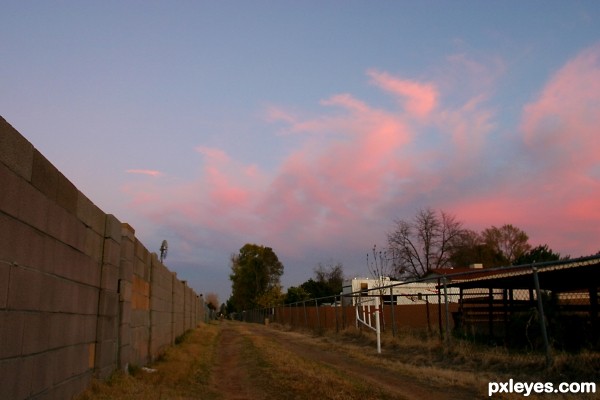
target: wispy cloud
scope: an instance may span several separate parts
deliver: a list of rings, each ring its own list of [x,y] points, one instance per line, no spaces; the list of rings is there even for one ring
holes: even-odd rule
[[[137,174],[146,175],[154,177],[158,177],[164,175],[162,172],[156,170],[142,169],[130,169],[125,171],[130,174]]]
[[[208,248],[226,247],[223,251],[228,254],[248,240],[272,246],[284,256],[300,258],[309,253],[360,254],[384,238],[395,217],[410,218],[419,207],[431,206],[452,212],[469,227],[480,230],[493,224],[512,223],[526,230],[535,243],[548,243],[554,250],[579,255],[599,250],[600,202],[600,116],[600,47],[596,46],[583,52],[560,69],[541,90],[537,99],[523,106],[520,127],[502,126],[502,118],[488,103],[491,81],[486,76],[477,92],[477,81],[470,85],[471,94],[458,103],[444,102],[444,81],[433,80],[422,82],[373,69],[365,73],[372,84],[398,100],[396,107],[384,108],[348,93],[335,94],[321,101],[322,112],[315,116],[273,105],[265,111],[266,120],[281,126],[295,137],[280,136],[279,140],[292,139],[299,143],[293,150],[281,155],[279,163],[270,171],[261,170],[257,163],[242,163],[222,149],[203,146],[195,147],[201,163],[197,177],[186,182],[172,182],[168,188],[145,182],[129,186],[128,190],[138,209],[160,224],[166,224],[191,243]],[[508,131],[514,132],[508,141],[499,136]],[[132,170],[127,172],[154,175],[152,171]],[[478,64],[469,64],[472,69],[480,71]],[[489,68],[500,70],[499,63]]]

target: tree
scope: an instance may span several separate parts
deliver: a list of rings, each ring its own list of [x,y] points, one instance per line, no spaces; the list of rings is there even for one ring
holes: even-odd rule
[[[501,265],[505,265],[505,260],[502,254],[495,250],[493,246],[486,244],[481,234],[471,230],[464,230],[454,239],[452,246],[450,260],[451,267],[465,267],[477,263],[481,263],[485,267],[489,267]]]
[[[277,294],[281,295],[280,277],[283,273],[284,267],[273,250],[269,247],[262,246],[254,244],[246,244],[240,249],[239,254],[235,254],[231,256],[231,270],[230,279],[232,283],[232,294],[230,299],[232,304],[236,311],[241,311],[250,309],[260,306],[267,306],[263,303],[268,299],[278,299]]]
[[[214,311],[217,310],[219,304],[218,295],[214,293],[210,292],[212,293],[207,293],[206,298],[206,303],[208,308]]]
[[[288,288],[284,301],[285,304],[290,304],[305,301],[310,299],[309,293],[305,291],[302,287],[297,287],[293,286]]]
[[[390,260],[386,251],[378,251],[375,245],[372,250],[372,258],[367,253],[367,267],[370,274],[378,283],[377,287],[381,288],[386,286],[386,278],[390,278],[395,272],[393,263],[390,263]],[[379,293],[382,297],[387,289],[379,289]]]
[[[285,296],[283,295],[281,286],[278,284],[268,289],[258,296],[255,301],[256,305],[262,308],[265,308],[273,306],[283,304]]]
[[[341,263],[324,265],[320,263],[314,269],[315,279],[311,278],[297,287],[292,287],[288,289],[285,302],[289,304],[310,299],[321,299],[321,303],[327,301],[326,297],[331,297],[341,294],[343,283],[343,267]]]
[[[565,260],[571,258],[568,256],[561,258],[560,253],[555,253],[549,248],[547,244],[543,245],[539,245],[531,249],[522,255],[514,261],[514,265],[518,265],[552,261]]]
[[[443,211],[437,213],[431,209],[420,209],[412,220],[395,220],[396,226],[394,231],[388,234],[388,245],[394,261],[396,275],[405,275],[418,278],[435,269],[450,266],[452,245],[463,230],[462,223],[458,222],[455,217]]]
[[[343,264],[338,262],[337,264],[330,263],[326,265],[320,263],[316,266],[314,270],[316,281],[322,283],[326,286],[327,290],[326,289],[327,295],[338,295],[342,290],[343,282],[344,278],[343,273]]]
[[[496,254],[500,255],[500,265],[511,265],[520,257],[532,248],[528,242],[529,238],[527,234],[520,229],[509,224],[506,224],[499,228],[494,226],[484,230],[482,233],[483,242],[493,250]]]

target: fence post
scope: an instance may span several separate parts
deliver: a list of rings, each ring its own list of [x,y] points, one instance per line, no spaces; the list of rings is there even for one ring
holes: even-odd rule
[[[394,300],[393,291],[393,287],[390,287],[390,303],[391,309],[392,329],[392,336],[395,337],[396,335],[396,330],[395,311],[396,305]]]
[[[441,301],[441,293],[440,289],[441,283],[441,278],[438,278],[438,288],[437,292],[438,308],[437,306],[438,312],[438,325],[439,329],[440,341],[444,340],[443,339],[443,330],[442,323],[441,308],[442,310]]]
[[[538,274],[536,266],[532,266],[533,276],[537,299],[539,322],[540,320],[540,327],[544,343],[546,358],[546,367],[550,367],[552,363],[552,358],[551,358],[549,342],[546,327],[545,317],[544,313]]]
[[[306,301],[303,301],[303,310],[304,316],[305,328],[308,328],[308,322],[306,306]]]
[[[317,330],[320,330],[320,321],[319,308],[318,303],[316,298],[315,301],[316,312],[317,320]]]
[[[334,296],[333,299],[334,309],[335,323],[336,329],[336,333],[340,332],[339,331],[338,316],[338,309],[336,299],[337,301],[337,296]]]
[[[445,338],[446,342],[449,342],[450,338],[449,309],[449,304],[447,288],[447,279],[444,275],[442,278],[443,282],[444,295],[445,301],[445,325],[446,323],[445,332]]]

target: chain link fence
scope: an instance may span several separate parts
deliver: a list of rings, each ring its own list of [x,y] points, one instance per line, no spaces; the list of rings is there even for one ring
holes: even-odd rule
[[[348,283],[340,295],[307,300],[289,304],[274,305],[268,308],[245,311],[237,317],[241,320],[260,323],[276,323],[295,329],[311,330],[321,334],[326,330],[338,332],[350,329],[360,329],[357,319],[360,307],[367,314],[379,311],[382,328],[389,337],[412,332],[420,335],[437,336],[449,350],[459,341],[482,344],[504,349],[517,357],[527,358],[545,363],[546,368],[553,364],[553,353],[599,352],[600,348],[600,331],[598,297],[600,286],[600,255],[578,259],[502,268],[476,269],[458,272],[450,270],[432,274],[426,279],[398,282],[373,279],[354,280]],[[375,297],[381,298],[379,310],[367,300]]]

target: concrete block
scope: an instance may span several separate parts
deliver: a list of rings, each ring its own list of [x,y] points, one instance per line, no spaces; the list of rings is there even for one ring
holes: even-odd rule
[[[17,358],[1,361],[0,362],[0,399],[23,399],[28,398],[31,390],[31,382],[33,363],[30,358]]]
[[[75,186],[59,171],[58,173],[57,186],[56,200],[59,205],[72,214],[77,215],[78,195],[79,192]]]
[[[99,289],[95,287],[91,287],[86,285],[77,285],[76,295],[79,303],[79,306],[72,308],[72,312],[79,312],[83,314],[93,315],[97,315],[97,307],[99,296]]]
[[[46,303],[41,308],[48,311],[71,313],[93,315],[97,314],[98,296],[98,288],[58,278],[48,277],[45,281],[45,287],[50,290],[51,296]]]
[[[98,262],[87,256],[81,253],[78,253],[79,257],[78,269],[78,273],[76,276],[76,281],[97,287],[101,284],[101,266]]]
[[[51,203],[48,205],[47,216],[47,233],[53,237],[65,243],[66,232],[67,228],[68,214],[63,208],[59,206],[55,203]]]
[[[119,307],[119,311],[120,325],[129,327],[131,323],[131,316],[132,312],[131,303],[129,302],[120,302]]]
[[[132,294],[132,283],[128,281],[124,280],[119,280],[119,301],[122,302],[131,302]]]
[[[53,384],[58,385],[73,377],[84,373],[89,370],[89,348],[88,344],[80,344],[80,345],[65,347],[52,352],[51,363],[52,365],[56,365],[53,376]]]
[[[70,279],[79,260],[77,251],[55,238],[51,238],[46,241],[48,243],[46,246],[46,254],[52,261],[46,271],[65,278]]]
[[[104,238],[103,255],[103,263],[112,265],[117,266],[120,264],[121,254],[120,243],[111,238]]]
[[[31,400],[54,400],[73,399],[84,391],[90,384],[92,377],[92,371],[87,372],[71,378],[51,388],[47,391],[31,398]]]
[[[36,313],[28,313],[24,314],[24,326],[22,342],[22,354],[27,355],[41,352],[47,350],[49,347],[49,337],[48,333],[50,328],[50,315],[47,313],[38,312]]]
[[[121,259],[121,261],[119,271],[119,278],[122,280],[132,281],[134,273],[134,264],[133,260],[127,260]]]
[[[132,308],[134,309],[149,310],[150,302],[149,303],[150,293],[150,286],[148,282],[134,275],[132,290]]]
[[[127,238],[133,242],[135,242],[135,230],[132,226],[127,223],[122,223],[121,226],[122,229],[121,232],[122,237],[126,237]]]
[[[110,377],[117,368],[119,368],[115,361],[114,365],[112,364],[96,369],[94,375],[97,379],[106,380]]]
[[[150,261],[149,260],[149,252],[142,242],[140,242],[136,237],[135,244],[135,258],[136,258],[146,265],[149,265]]]
[[[122,370],[127,370],[128,365],[131,363],[131,346],[128,342],[127,344],[122,344],[119,349],[119,358],[118,356],[119,368]]]
[[[104,234],[106,223],[106,214],[101,210],[82,193],[78,191],[77,208],[77,218],[90,228],[100,235],[104,236]]]
[[[11,275],[8,299],[8,308],[15,310],[26,310],[39,311],[42,307],[42,293],[46,294],[46,299],[50,289],[44,286],[44,277],[41,273],[31,270],[27,270],[20,267],[11,267]]]
[[[47,331],[48,339],[48,349],[56,349],[67,345],[72,344],[71,339],[69,335],[72,331],[74,323],[69,314],[61,313],[49,313],[49,327]]]
[[[25,313],[14,311],[2,311],[0,314],[0,339],[0,359],[18,356],[21,355],[23,333],[25,322]]]
[[[98,313],[99,316],[107,316],[114,317],[118,315],[119,309],[119,296],[117,292],[113,292],[104,290],[100,290]]]
[[[119,267],[114,265],[104,264],[102,267],[102,273],[100,287],[103,289],[112,291],[117,292],[119,284]]]
[[[23,188],[31,185],[21,177],[17,175],[7,167],[0,163],[0,186],[3,190],[0,190],[0,211],[16,217],[18,216],[18,212],[21,202]]]
[[[150,277],[150,269],[149,265],[142,260],[137,258],[134,261],[134,276],[136,276],[143,280],[148,281],[149,281]]]
[[[0,243],[2,243],[0,246],[0,261],[3,261],[7,263],[11,263],[15,261],[16,255],[15,241],[15,237],[14,233],[20,223],[13,218],[0,213],[0,226],[2,227],[0,230]]]
[[[51,200],[56,202],[58,188],[59,172],[57,168],[52,164],[35,148],[33,152],[33,157],[31,181],[32,185],[39,190]]]
[[[42,269],[46,262],[44,251],[45,251],[45,237],[42,233],[27,225],[23,224],[16,224],[12,233],[14,240],[12,244],[14,247],[14,261],[20,265],[26,266],[37,269]]]
[[[97,334],[97,341],[101,342],[109,340],[116,340],[118,336],[118,328],[119,324],[117,316],[110,317],[100,316],[98,317]]]
[[[6,262],[0,261],[0,310],[7,309],[9,287],[10,265]]]
[[[109,367],[114,370],[117,364],[117,353],[118,349],[116,340],[105,341],[99,342],[95,344],[95,366],[94,366],[97,370],[101,370],[106,367]]]
[[[18,210],[18,218],[24,222],[42,231],[46,231],[47,218],[47,214],[50,201],[46,196],[34,187],[30,185],[24,185],[20,190],[20,202]]]
[[[46,352],[46,353],[37,354],[31,357],[32,363],[31,388],[31,394],[35,395],[51,387],[53,382],[52,383],[53,373],[51,367],[51,354]]]
[[[147,329],[149,325],[149,311],[132,308],[131,315],[131,322],[130,324],[132,328],[142,327],[145,329]]]
[[[0,116],[0,163],[4,164],[9,168],[27,181],[31,181],[32,171],[32,164],[34,148],[30,142],[28,141],[4,119]]]
[[[95,261],[99,264],[102,262],[103,254],[104,239],[102,235],[98,233],[88,226],[86,226],[85,231],[85,236],[84,253]]]
[[[118,243],[122,242],[121,239],[122,224],[115,216],[111,214],[106,214],[106,220],[104,236],[106,238],[110,238],[114,240]]]
[[[93,342],[96,338],[96,316],[58,313],[50,313],[49,324],[49,329],[47,330],[48,340],[48,348],[53,349],[77,344]]]

